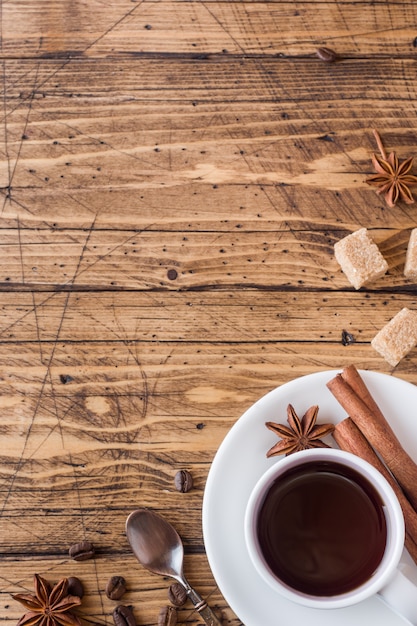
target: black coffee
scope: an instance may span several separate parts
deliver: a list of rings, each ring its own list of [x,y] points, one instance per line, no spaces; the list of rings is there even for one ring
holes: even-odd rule
[[[381,499],[371,484],[354,470],[336,462],[318,461],[289,470],[272,485],[263,502],[257,521],[257,535],[263,555],[273,573],[284,583],[296,590],[313,596],[329,596],[341,594],[355,589],[371,577],[380,563],[384,553],[387,535],[386,520]]]

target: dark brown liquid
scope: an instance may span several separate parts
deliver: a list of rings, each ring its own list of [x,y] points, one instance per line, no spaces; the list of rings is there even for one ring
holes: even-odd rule
[[[370,578],[378,566],[384,554],[387,532],[385,515],[380,498],[370,483],[356,472],[338,463],[325,461],[301,466],[289,471],[272,485],[264,500],[257,522],[257,533],[263,555],[275,576],[295,590],[315,596],[330,596],[344,593],[356,588]]]

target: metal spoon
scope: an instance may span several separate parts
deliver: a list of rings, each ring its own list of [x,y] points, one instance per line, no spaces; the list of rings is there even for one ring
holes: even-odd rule
[[[138,509],[130,514],[126,522],[126,532],[128,540],[137,559],[145,568],[154,573],[173,578],[179,582],[185,589],[188,596],[205,623],[210,626],[222,626],[207,604],[194,589],[190,586],[183,573],[183,557],[184,553],[182,541],[179,535],[172,525],[159,515],[147,509]]]

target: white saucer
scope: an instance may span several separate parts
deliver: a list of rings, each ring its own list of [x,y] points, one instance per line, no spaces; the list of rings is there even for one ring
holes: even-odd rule
[[[245,626],[306,626],[348,626],[370,623],[380,626],[400,626],[409,623],[393,612],[377,597],[345,609],[320,610],[303,607],[282,598],[262,581],[249,559],[244,540],[243,522],[246,505],[251,491],[261,474],[272,464],[278,462],[281,457],[266,458],[266,451],[278,441],[277,436],[265,427],[265,421],[286,422],[286,407],[291,402],[300,418],[311,405],[319,405],[318,423],[339,422],[347,416],[325,384],[339,372],[335,370],[307,375],[278,387],[259,400],[236,422],[223,441],[213,461],[207,480],[203,503],[203,532],[207,555],[214,577],[226,601]],[[417,460],[417,387],[405,381],[380,373],[361,371],[366,384],[407,452]],[[411,563],[408,553],[404,552],[405,561]],[[331,437],[325,440],[330,445],[335,445]]]

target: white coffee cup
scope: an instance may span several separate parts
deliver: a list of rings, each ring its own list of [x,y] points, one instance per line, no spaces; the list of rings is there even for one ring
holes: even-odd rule
[[[278,460],[260,478],[252,491],[247,505],[244,523],[246,545],[252,562],[260,575],[269,586],[282,596],[297,603],[313,608],[332,609],[350,606],[377,594],[392,608],[412,624],[417,624],[417,587],[410,579],[407,568],[399,562],[403,553],[405,533],[404,520],[400,504],[392,488],[384,477],[370,464],[353,454],[332,448],[318,448],[298,452]],[[384,525],[386,532],[382,546],[382,556],[369,576],[351,588],[334,594],[326,592],[322,594],[316,586],[314,592],[297,589],[274,572],[262,551],[258,531],[259,515],[273,485],[280,484],[291,476],[310,468],[317,468],[319,463],[329,474],[336,472],[336,464],[349,474],[360,479],[358,484],[370,486],[372,493],[377,495],[380,512],[385,519]],[[285,508],[281,501],[280,505],[281,509]],[[285,500],[287,508],[289,500]]]

